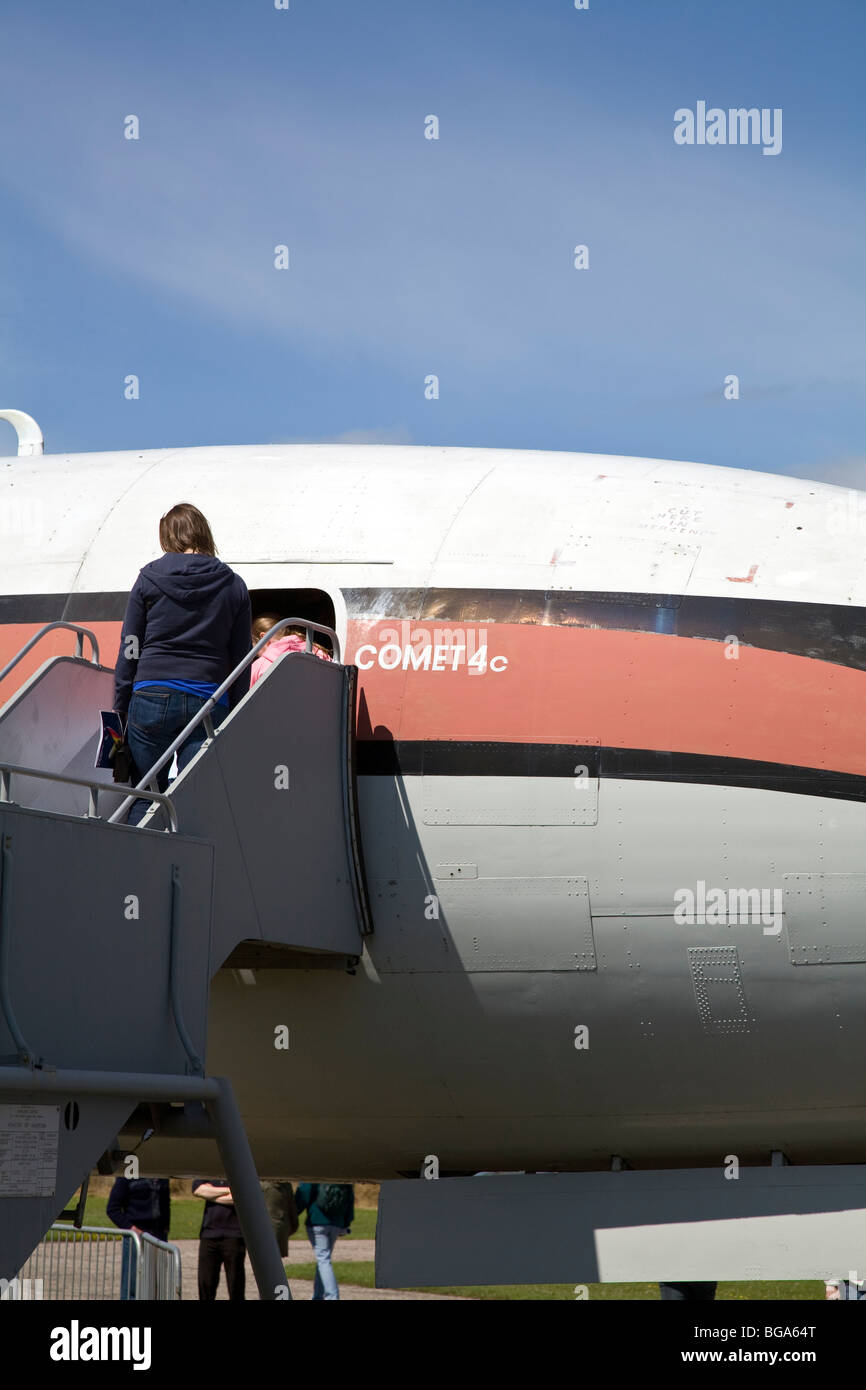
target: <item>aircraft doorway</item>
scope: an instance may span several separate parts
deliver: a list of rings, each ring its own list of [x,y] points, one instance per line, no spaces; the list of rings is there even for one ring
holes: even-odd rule
[[[281,618],[293,617],[304,618],[334,629],[343,638],[338,627],[334,601],[328,593],[319,589],[278,588],[258,589],[249,588],[253,622],[257,617],[268,614]],[[332,645],[325,635],[321,634],[315,639],[329,652]]]

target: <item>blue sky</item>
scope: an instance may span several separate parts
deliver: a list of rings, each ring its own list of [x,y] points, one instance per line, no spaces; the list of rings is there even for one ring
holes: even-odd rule
[[[0,403],[35,415],[52,451],[340,439],[626,453],[765,469],[866,486],[864,178],[866,6],[859,0],[732,0],[591,0],[588,12],[565,0],[299,0],[277,12],[272,0],[79,0],[3,0],[0,32]],[[783,108],[783,151],[773,158],[754,146],[676,146],[673,112],[697,104]],[[273,269],[275,245],[290,246],[290,270]],[[573,246],[589,245],[589,270],[573,269]],[[739,375],[740,400],[724,400],[724,377]],[[123,139],[123,119],[139,116],[140,140]],[[140,400],[124,400],[124,378],[140,377]],[[440,399],[425,400],[424,378],[439,376]],[[424,118],[438,116],[440,140],[424,139]],[[15,452],[13,431],[0,425],[0,452]]]

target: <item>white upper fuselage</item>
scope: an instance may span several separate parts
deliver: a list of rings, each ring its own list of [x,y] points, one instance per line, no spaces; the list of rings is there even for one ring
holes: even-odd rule
[[[158,554],[157,520],[175,501],[194,500],[210,519],[220,553],[253,587],[282,584],[289,564],[293,586],[340,587],[500,587],[749,596],[853,604],[866,602],[863,544],[866,515],[858,509],[859,493],[803,480],[708,466],[601,455],[401,446],[273,445],[11,458],[0,464],[0,530],[5,534],[0,563],[0,591],[13,594],[128,590],[140,565]]]

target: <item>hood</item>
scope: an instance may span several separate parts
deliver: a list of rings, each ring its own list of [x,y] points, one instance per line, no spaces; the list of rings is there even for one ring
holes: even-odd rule
[[[270,642],[262,651],[261,655],[272,653],[276,656],[288,651],[306,651],[306,639],[294,634],[283,634]]]
[[[175,602],[197,607],[212,600],[221,591],[231,586],[235,581],[236,577],[233,571],[219,559],[207,555],[167,553],[157,560],[143,567],[141,573],[164,594]]]

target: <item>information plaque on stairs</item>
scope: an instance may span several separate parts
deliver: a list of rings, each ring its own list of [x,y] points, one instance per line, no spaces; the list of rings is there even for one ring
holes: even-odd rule
[[[54,1195],[56,1184],[60,1114],[59,1105],[44,1105],[13,1104],[0,1106],[0,1197],[44,1197]]]

